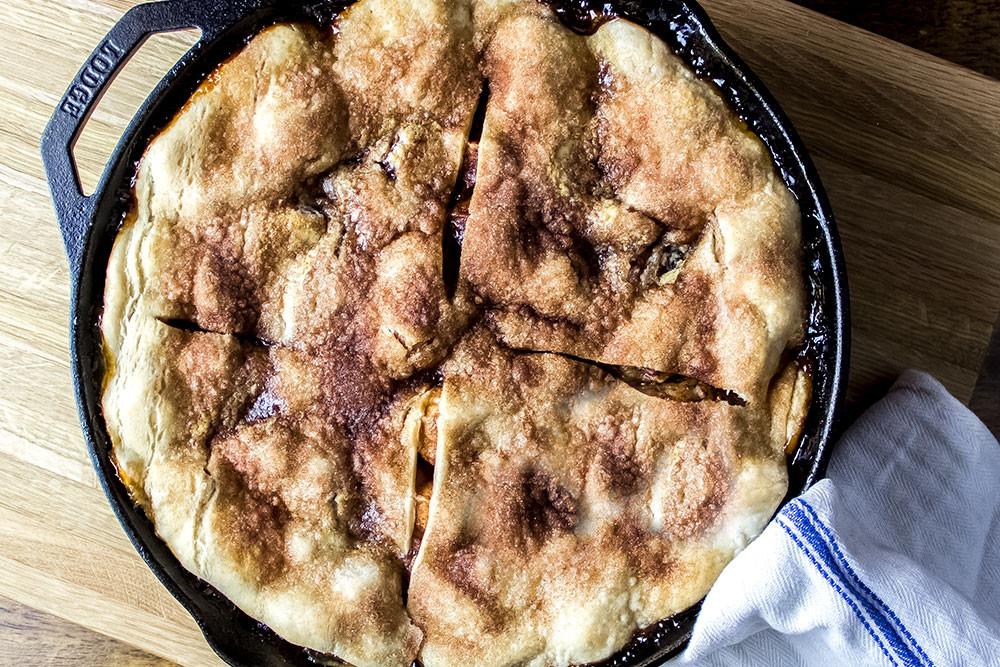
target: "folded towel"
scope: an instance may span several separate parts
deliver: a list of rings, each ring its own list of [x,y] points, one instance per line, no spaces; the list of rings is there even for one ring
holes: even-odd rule
[[[704,602],[689,646],[676,662],[697,665],[1000,665],[1000,446],[982,423],[928,375],[908,370],[884,397],[847,430],[834,450],[827,477],[784,507],[760,536],[726,568]]]

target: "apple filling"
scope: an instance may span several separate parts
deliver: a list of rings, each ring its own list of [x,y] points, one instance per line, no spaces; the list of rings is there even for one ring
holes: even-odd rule
[[[440,386],[429,390],[423,402],[417,441],[417,457],[414,489],[415,511],[410,553],[407,559],[409,567],[419,548],[421,540],[426,530],[433,487],[434,467],[436,459],[437,437],[437,421],[440,415],[439,407],[441,392]]]

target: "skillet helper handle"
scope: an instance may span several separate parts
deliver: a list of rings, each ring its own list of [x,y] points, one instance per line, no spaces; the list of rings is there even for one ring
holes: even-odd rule
[[[204,33],[193,49],[199,48],[206,39],[206,5],[213,5],[202,0],[165,0],[136,6],[123,15],[85,62],[59,102],[42,136],[41,152],[60,228],[73,275],[77,274],[86,244],[96,197],[83,194],[74,154],[74,146],[84,126],[110,84],[131,57],[152,34],[199,27]],[[107,166],[102,181],[107,174]]]

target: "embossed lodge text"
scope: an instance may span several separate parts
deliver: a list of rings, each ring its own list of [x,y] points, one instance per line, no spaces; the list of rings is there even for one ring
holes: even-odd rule
[[[124,55],[124,50],[109,39],[103,42],[69,89],[60,106],[61,110],[75,118],[79,118],[88,104],[94,97],[100,87],[114,69],[116,61]]]

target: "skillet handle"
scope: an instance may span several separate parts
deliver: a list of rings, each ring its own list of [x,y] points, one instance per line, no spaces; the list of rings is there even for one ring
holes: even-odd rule
[[[165,0],[134,6],[118,21],[83,65],[57,106],[41,138],[41,152],[59,224],[73,276],[77,275],[85,248],[96,197],[83,194],[74,156],[74,146],[83,128],[107,88],[131,57],[152,34],[192,28],[202,29],[202,36],[191,49],[195,51],[215,35],[208,34],[210,28],[223,24],[217,8],[211,15],[213,3],[200,0]],[[102,186],[108,172],[109,163],[101,179]]]

